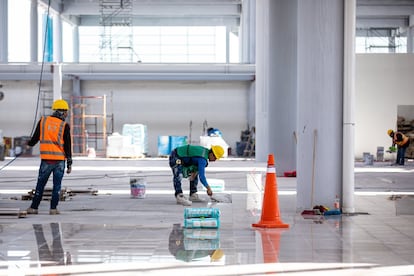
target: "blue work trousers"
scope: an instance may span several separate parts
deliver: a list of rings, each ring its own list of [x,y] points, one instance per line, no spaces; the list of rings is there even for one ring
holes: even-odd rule
[[[181,163],[181,161],[175,150],[173,150],[170,155],[169,158],[169,166],[171,167],[173,175],[173,183],[175,191],[175,197],[179,194],[183,193],[182,189],[183,167]],[[189,181],[190,183],[190,195],[194,194],[192,193],[197,193],[198,177],[197,175],[194,180]]]
[[[402,147],[398,146],[397,155],[396,164],[400,165],[404,165],[405,163],[405,153],[407,148],[406,146]]]
[[[50,162],[43,160],[41,160],[36,187],[35,194],[32,201],[31,208],[37,209],[42,199],[45,187],[52,172],[53,174],[53,185],[52,196],[50,204],[50,209],[56,209],[59,202],[61,188],[61,184],[64,173],[65,165],[65,160],[60,161],[56,161]]]

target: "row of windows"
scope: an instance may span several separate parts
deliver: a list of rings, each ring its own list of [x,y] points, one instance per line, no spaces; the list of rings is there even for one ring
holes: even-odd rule
[[[184,27],[158,26],[148,26],[144,27],[79,27],[79,62],[112,62],[181,63],[240,63],[239,37],[231,32],[227,33],[226,27],[218,26],[204,27],[200,26]],[[21,1],[9,1],[9,13],[8,58],[9,62],[28,62],[30,58],[30,16],[15,16],[16,13],[30,15],[30,1]],[[399,37],[391,40],[387,37],[356,37],[356,53],[407,53],[407,37]],[[62,54],[63,62],[74,62],[73,30],[70,25],[63,21],[62,30]],[[44,42],[54,43],[50,40],[44,40],[44,33],[45,17],[39,19],[38,27],[39,31],[38,60],[43,60]],[[39,8],[39,14],[46,12]],[[54,51],[49,49],[49,54]],[[51,21],[48,26],[52,26]]]

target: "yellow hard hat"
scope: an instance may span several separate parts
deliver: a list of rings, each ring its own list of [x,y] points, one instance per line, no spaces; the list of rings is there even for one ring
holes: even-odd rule
[[[52,106],[52,110],[69,110],[69,106],[67,102],[65,100],[59,99],[54,101]]]
[[[395,132],[391,129],[390,128],[387,132],[387,133],[390,137],[392,133],[393,133]]]
[[[218,261],[224,256],[224,252],[220,249],[216,249],[211,256],[211,258],[210,258],[212,262]]]
[[[216,159],[220,159],[224,154],[224,150],[221,146],[217,145],[212,145],[211,147],[212,151],[216,158]]]

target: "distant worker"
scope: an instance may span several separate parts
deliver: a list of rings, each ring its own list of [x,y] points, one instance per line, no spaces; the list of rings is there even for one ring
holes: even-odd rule
[[[72,159],[71,143],[70,126],[64,121],[68,115],[69,106],[67,102],[63,100],[55,100],[52,106],[53,114],[50,116],[43,116],[38,123],[35,131],[27,145],[34,146],[40,141],[40,156],[41,160],[35,193],[30,208],[26,209],[28,214],[38,214],[38,208],[42,199],[44,190],[50,176],[53,172],[53,188],[49,214],[54,215],[59,214],[57,207],[60,198],[61,184],[65,168],[65,159],[67,162],[67,174],[71,173]]]
[[[409,147],[410,141],[409,137],[400,132],[394,132],[394,131],[390,129],[387,131],[388,135],[392,138],[392,147],[396,147],[394,146],[397,145],[397,158],[395,164],[400,165],[404,165],[405,163],[405,153],[407,148]]]
[[[211,149],[196,145],[185,145],[176,148],[171,153],[169,159],[169,164],[172,170],[173,176],[173,183],[175,191],[175,195],[177,203],[186,206],[190,206],[194,200],[194,202],[202,202],[203,200],[199,198],[197,192],[198,178],[201,182],[206,189],[209,196],[214,195],[207,181],[205,174],[205,169],[208,165],[208,161],[214,161],[220,159],[224,154],[224,149],[218,145],[211,146]],[[190,195],[188,200],[183,194],[182,187],[182,178],[189,178],[190,186]]]

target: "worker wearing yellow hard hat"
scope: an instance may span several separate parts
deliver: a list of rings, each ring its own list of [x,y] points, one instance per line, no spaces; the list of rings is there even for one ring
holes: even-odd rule
[[[38,208],[41,203],[42,196],[46,185],[51,174],[53,173],[53,188],[49,214],[55,215],[60,213],[57,208],[60,197],[61,184],[65,169],[65,164],[67,167],[66,173],[71,173],[72,158],[70,126],[64,121],[68,115],[69,105],[65,100],[59,99],[53,102],[52,106],[53,114],[50,116],[43,116],[39,121],[33,135],[26,145],[33,146],[40,142],[40,156],[41,160],[34,197],[30,206],[27,210],[27,214],[38,214]]]
[[[390,129],[387,131],[388,137],[389,135],[392,139],[392,145],[389,150],[390,152],[394,152],[395,146],[396,144],[397,146],[397,156],[396,160],[395,165],[399,165],[403,166],[405,163],[405,153],[410,144],[410,140],[408,136],[400,132],[394,132],[394,130]]]
[[[218,145],[212,145],[210,149],[202,146],[194,145],[185,145],[176,148],[171,153],[169,157],[169,164],[172,170],[173,176],[173,183],[175,191],[175,195],[177,203],[186,206],[191,206],[193,201],[198,202],[204,201],[197,195],[197,186],[199,180],[207,190],[207,194],[212,197],[213,193],[209,185],[205,175],[205,169],[208,165],[208,161],[213,162],[223,157],[224,153],[224,149]],[[183,194],[182,186],[181,182],[183,177],[185,178],[189,178],[190,184],[190,192],[188,200]]]
[[[65,111],[69,110],[69,106],[67,102],[64,100],[61,99],[54,101],[52,105],[52,110],[60,110]]]

